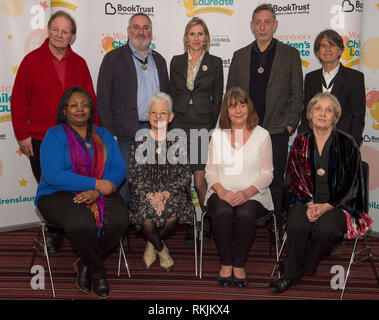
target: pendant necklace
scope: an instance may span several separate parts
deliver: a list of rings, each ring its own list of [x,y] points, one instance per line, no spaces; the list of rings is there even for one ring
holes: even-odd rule
[[[326,85],[326,82],[324,77],[321,73],[321,79],[323,87],[326,89],[329,94],[332,91],[330,90],[329,90],[333,85],[335,81],[337,75],[337,73],[329,83],[329,85]]]
[[[133,55],[141,64],[141,69],[143,70],[147,70],[147,66],[148,58],[146,55],[146,58],[143,60],[139,58],[134,55]]]
[[[318,165],[319,167],[316,172],[317,172],[317,175],[322,176],[324,176],[326,172],[324,168],[323,169],[324,165],[323,162],[322,155],[320,155],[319,156],[318,151],[316,151],[318,155],[319,165]]]

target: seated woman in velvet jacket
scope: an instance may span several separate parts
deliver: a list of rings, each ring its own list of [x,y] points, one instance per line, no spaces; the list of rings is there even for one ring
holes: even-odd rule
[[[73,265],[75,271],[78,275],[76,283],[77,288],[85,293],[90,293],[91,289],[99,297],[104,298],[108,296],[110,292],[106,277],[105,259],[117,244],[128,223],[128,215],[127,208],[116,188],[126,176],[126,167],[118,146],[113,137],[106,129],[93,125],[94,115],[94,103],[88,93],[80,87],[72,87],[63,94],[58,105],[56,126],[48,130],[41,145],[41,158],[42,177],[38,188],[35,202],[41,214],[48,223],[56,225],[64,229],[73,247],[80,258]]]
[[[310,101],[307,108],[307,117],[311,130],[296,137],[290,152],[286,173],[286,201],[288,206],[287,247],[287,258],[284,277],[270,283],[270,289],[271,293],[282,293],[300,280],[305,275],[312,275],[316,273],[318,263],[321,257],[329,255],[334,244],[342,239],[345,233],[351,238],[364,234],[372,222],[368,214],[364,212],[364,204],[362,174],[360,154],[357,144],[351,136],[335,128],[341,114],[341,108],[339,102],[332,94],[326,92],[315,95]]]

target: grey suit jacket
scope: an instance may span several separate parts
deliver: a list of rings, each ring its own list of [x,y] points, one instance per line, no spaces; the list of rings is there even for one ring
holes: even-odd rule
[[[133,139],[138,128],[137,92],[138,86],[137,79],[137,75],[130,47],[127,44],[108,53],[104,58],[100,67],[97,85],[97,95],[98,113],[101,126],[107,129],[115,136],[122,140],[129,139]],[[153,50],[153,57],[158,73],[160,87],[160,91],[169,93],[169,80],[167,66],[165,59],[157,52]]]
[[[299,122],[302,110],[303,83],[302,66],[298,50],[282,43],[274,38],[277,43],[276,50],[271,70],[266,95],[266,108],[265,117],[263,121],[263,127],[273,134],[283,133],[286,128],[290,124],[295,130]],[[236,86],[240,87],[248,92],[250,91],[250,75],[251,65],[252,43],[247,46],[236,51],[233,56],[229,71],[227,85],[227,90],[232,87]]]

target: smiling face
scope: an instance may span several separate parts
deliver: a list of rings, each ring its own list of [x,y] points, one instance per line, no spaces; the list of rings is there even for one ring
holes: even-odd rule
[[[138,50],[142,51],[146,50],[149,46],[151,42],[152,38],[152,29],[149,20],[145,16],[139,15],[134,17],[127,29],[128,35],[128,39],[133,47]]]
[[[247,121],[248,115],[248,108],[247,104],[239,102],[235,103],[234,101],[228,106],[227,113],[228,111],[228,116],[230,120],[232,129],[242,129],[246,128]]]
[[[319,101],[313,106],[309,115],[309,119],[312,121],[313,127],[313,128],[318,129],[331,129],[336,118],[335,112],[333,107],[333,103],[331,99],[327,97],[327,98],[322,99]]]
[[[278,22],[270,11],[266,10],[263,10],[256,13],[253,18],[251,22],[251,29],[259,45],[260,44],[266,44],[270,43],[276,30],[278,26]]]
[[[199,24],[194,26],[188,31],[187,38],[188,43],[189,51],[200,51],[204,50],[205,45],[206,41],[206,35],[204,29],[202,25]]]
[[[67,123],[73,128],[77,127],[81,127],[87,124],[90,117],[91,110],[90,109],[90,103],[86,95],[80,92],[74,92],[70,97],[65,108],[63,112],[65,113]]]
[[[342,50],[334,43],[327,41],[324,37],[320,42],[320,47],[317,53],[317,55],[323,65],[324,64],[338,65],[340,56],[341,56],[342,52]]]
[[[152,130],[156,130],[164,128],[167,128],[168,124],[172,121],[174,115],[173,113],[169,113],[169,108],[167,103],[165,102],[156,102],[152,104],[148,113],[148,119],[150,123],[151,127]]]
[[[73,42],[75,38],[75,34],[72,33],[72,25],[70,21],[64,16],[59,16],[53,20],[50,27],[48,28],[48,32],[49,44],[50,48],[61,51],[66,50],[69,45]]]

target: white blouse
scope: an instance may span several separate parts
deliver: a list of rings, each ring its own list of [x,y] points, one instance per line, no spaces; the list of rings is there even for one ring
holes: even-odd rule
[[[268,131],[258,125],[254,129],[247,141],[242,146],[235,148],[231,146],[231,130],[214,129],[209,146],[208,162],[205,168],[205,177],[208,187],[205,200],[205,204],[214,191],[212,187],[215,183],[219,183],[226,189],[235,192],[245,189],[253,185],[257,188],[259,192],[249,199],[258,201],[268,210],[273,210],[274,208],[269,187],[273,179],[272,145]]]

